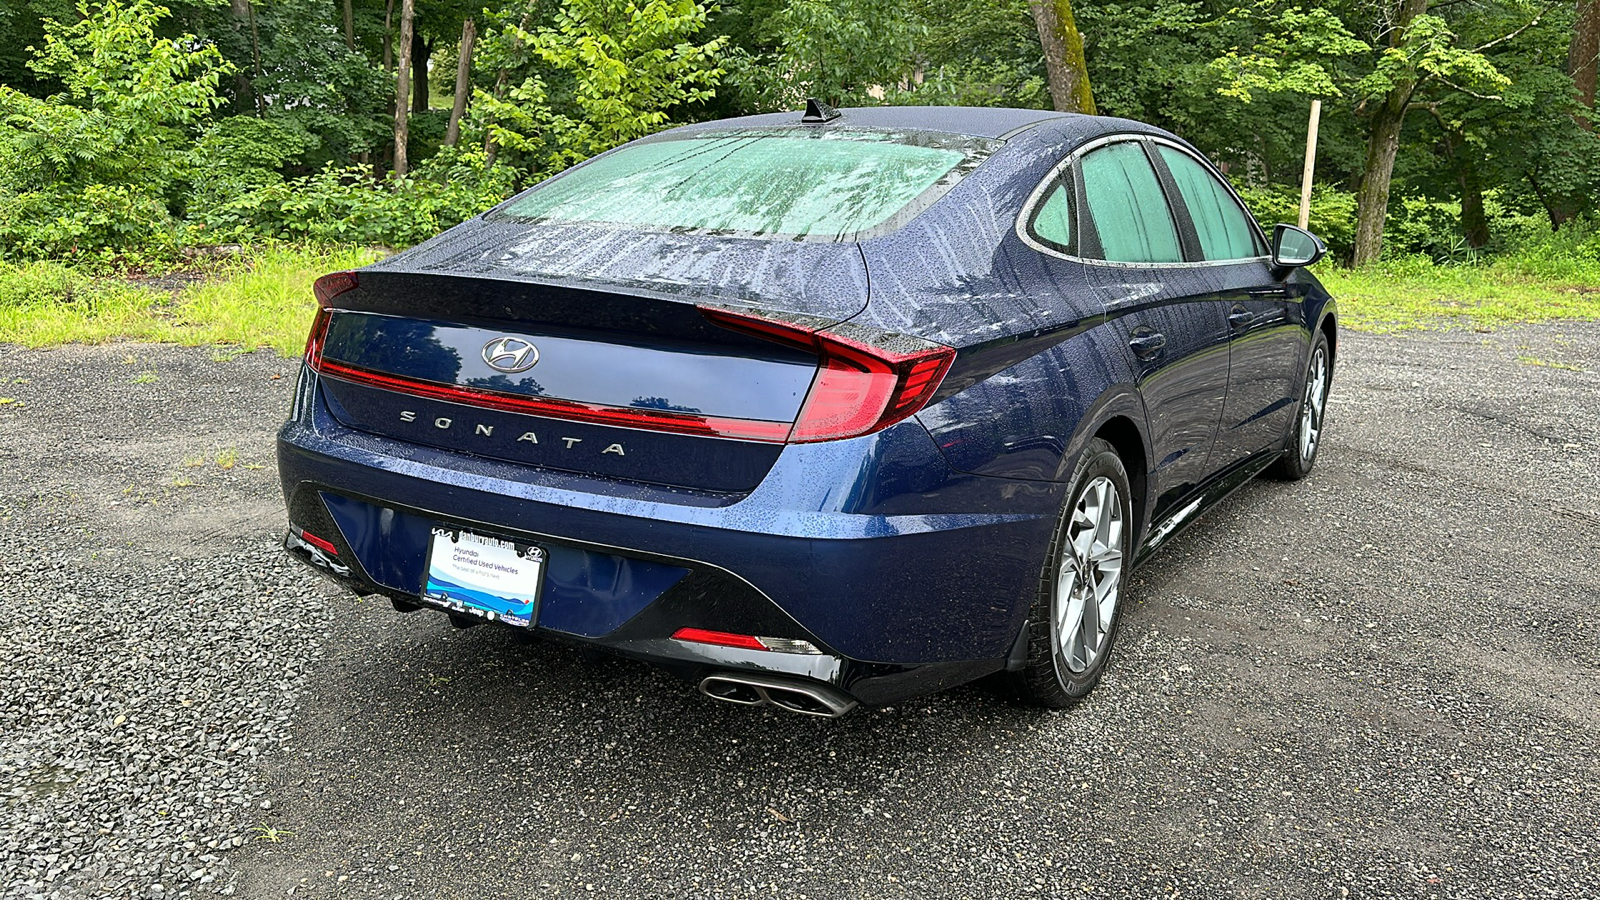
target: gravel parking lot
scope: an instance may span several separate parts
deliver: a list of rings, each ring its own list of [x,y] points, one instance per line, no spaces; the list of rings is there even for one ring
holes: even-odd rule
[[[589,895],[692,897],[1600,897],[1600,323],[1570,323],[1481,333],[1458,331],[1344,338],[1320,471],[1307,483],[1250,485],[1138,572],[1111,674],[1088,702],[1070,712],[1036,712],[979,685],[833,722],[715,705],[674,679],[632,663],[519,640],[501,629],[451,630],[440,615],[397,616],[385,603],[339,595],[277,552],[282,515],[271,457],[271,436],[287,406],[295,363],[259,353],[223,360],[211,351],[137,345],[33,351],[1,346],[0,474],[0,897],[504,897]]]

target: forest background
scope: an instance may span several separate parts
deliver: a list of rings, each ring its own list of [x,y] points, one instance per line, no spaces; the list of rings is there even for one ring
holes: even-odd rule
[[[1350,323],[1375,328],[1600,316],[1600,139],[1594,126],[1600,0],[1340,0],[1316,3],[1144,0],[727,0],[719,5],[682,0],[233,0],[0,0],[0,341],[35,344],[126,337],[295,350],[309,309],[308,278],[420,241],[597,152],[675,124],[801,107],[808,96],[839,106],[948,104],[1056,108],[1140,119],[1179,133],[1222,166],[1263,224],[1296,220],[1310,101],[1322,101],[1310,225],[1332,248],[1318,272],[1347,304]]]

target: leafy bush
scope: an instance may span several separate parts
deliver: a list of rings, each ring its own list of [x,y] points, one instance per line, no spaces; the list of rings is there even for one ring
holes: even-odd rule
[[[1308,228],[1328,245],[1330,255],[1337,259],[1348,259],[1353,250],[1356,222],[1356,200],[1353,194],[1326,187],[1316,187],[1313,191]],[[1281,185],[1260,188],[1239,188],[1239,194],[1269,234],[1276,223],[1294,223],[1298,221],[1300,194],[1298,189]]]
[[[261,237],[335,244],[360,244],[402,247],[422,241],[489,208],[510,194],[516,173],[505,165],[490,165],[483,151],[476,149],[445,148],[402,179],[376,180],[368,167],[327,167],[311,176],[265,184],[226,199],[199,214],[195,237],[213,242]]]
[[[188,200],[187,211],[192,215],[214,209],[242,193],[281,183],[283,179],[281,172],[286,165],[317,147],[320,141],[292,119],[233,116],[219,120],[205,132],[194,148],[191,164],[193,189]]]
[[[133,243],[170,242],[174,227],[169,208],[187,171],[187,128],[201,121],[221,102],[215,89],[226,66],[216,48],[188,36],[157,38],[157,29],[169,11],[146,0],[110,0],[93,7],[81,0],[79,20],[65,24],[48,20],[42,49],[36,50],[30,68],[62,85],[63,91],[41,100],[0,84],[0,218],[0,251],[19,256],[59,255]]]

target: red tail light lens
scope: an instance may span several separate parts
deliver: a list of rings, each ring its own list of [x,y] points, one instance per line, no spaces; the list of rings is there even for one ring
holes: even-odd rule
[[[311,328],[305,352],[305,358],[315,367],[320,363],[322,347],[331,317],[328,308],[334,298],[359,286],[358,274],[354,272],[338,272],[325,275],[317,279],[313,286],[313,292],[319,307]]]
[[[820,367],[787,440],[794,443],[834,440],[875,433],[908,417],[927,405],[954,360],[955,351],[950,347],[902,335],[882,335],[846,323],[823,330],[720,308],[701,307],[702,314],[715,325],[817,353]]]
[[[313,291],[320,306],[327,307],[334,298],[359,286],[358,273],[346,271],[328,274],[318,278],[314,284]]]

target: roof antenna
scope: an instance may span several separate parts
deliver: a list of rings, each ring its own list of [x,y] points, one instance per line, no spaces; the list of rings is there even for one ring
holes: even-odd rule
[[[801,119],[802,124],[824,124],[841,116],[840,111],[823,101],[813,98],[808,98],[806,102],[806,110]]]

